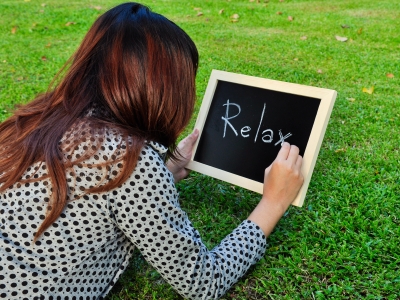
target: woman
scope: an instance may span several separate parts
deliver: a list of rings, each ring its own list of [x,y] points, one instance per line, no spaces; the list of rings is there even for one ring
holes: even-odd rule
[[[174,183],[187,176],[186,166],[199,133],[195,131],[180,143],[176,150],[175,141],[190,119],[195,101],[195,76],[198,64],[198,53],[194,44],[184,31],[164,17],[137,3],[124,3],[102,15],[91,28],[71,60],[69,68],[61,82],[51,91],[39,96],[30,103],[19,108],[14,115],[0,125],[0,228],[1,236],[0,259],[0,297],[10,299],[99,299],[106,295],[126,268],[135,247],[182,296],[192,299],[215,299],[221,296],[263,255],[266,245],[265,240],[298,192],[303,180],[300,171],[302,160],[297,147],[284,144],[276,160],[265,172],[264,194],[259,204],[248,218],[211,251],[206,248],[184,212],[180,208]]]

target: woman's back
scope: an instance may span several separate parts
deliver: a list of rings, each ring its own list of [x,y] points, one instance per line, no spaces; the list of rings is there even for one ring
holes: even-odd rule
[[[142,150],[135,170],[127,181],[115,189],[101,193],[83,193],[89,188],[106,180],[112,180],[118,173],[123,163],[118,159],[123,155],[125,146],[116,130],[105,130],[105,137],[98,146],[99,151],[86,160],[66,172],[70,194],[68,203],[58,219],[33,244],[33,237],[45,216],[52,184],[46,178],[32,183],[16,184],[0,195],[1,205],[1,238],[0,257],[1,261],[0,274],[4,285],[0,292],[8,299],[35,299],[50,299],[59,296],[63,299],[83,296],[87,299],[97,299],[106,295],[127,266],[136,245],[144,256],[179,292],[194,299],[215,298],[221,294],[246,271],[248,267],[260,258],[265,249],[265,238],[261,230],[253,223],[245,221],[230,235],[225,239],[222,246],[209,251],[201,241],[199,233],[192,226],[185,213],[180,208],[172,174],[165,167],[163,157],[167,150],[163,145],[148,141]],[[39,177],[47,175],[45,164],[36,163],[24,175]],[[63,154],[79,158],[92,143],[84,142]],[[103,163],[109,167],[99,167]]]
[[[118,170],[119,162],[106,168],[92,166],[104,162],[118,159],[117,151],[121,146],[121,142],[116,132],[108,132],[99,148],[101,152],[66,171],[69,188],[69,201],[60,216],[42,235],[36,242],[32,242],[36,232],[45,217],[51,191],[51,182],[47,177],[47,169],[45,164],[39,162],[27,170],[22,179],[33,176],[37,178],[46,177],[42,180],[22,184],[18,183],[0,194],[1,208],[1,225],[2,241],[5,245],[0,248],[1,274],[7,287],[7,298],[23,298],[32,299],[33,296],[56,295],[96,296],[104,294],[112,287],[114,281],[127,266],[129,258],[135,248],[117,226],[113,214],[112,200],[109,193],[84,195],[85,190],[104,181],[106,176],[112,177]],[[87,147],[87,143],[83,143],[64,155],[81,156]],[[141,160],[148,156],[158,156],[154,151],[147,146]]]

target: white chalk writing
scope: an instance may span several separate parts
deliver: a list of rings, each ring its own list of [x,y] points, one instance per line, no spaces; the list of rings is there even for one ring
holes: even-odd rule
[[[222,105],[226,107],[225,116],[220,117],[224,122],[224,127],[223,138],[227,137],[226,136],[226,132],[228,124],[236,136],[238,136],[238,133],[234,126],[230,120],[231,120],[239,116],[241,112],[241,106],[235,103],[231,103],[229,98],[226,103]],[[273,143],[274,133],[272,129],[266,129],[262,131],[262,142],[267,143]],[[265,115],[266,103],[264,103],[263,109],[261,115],[260,121],[255,135],[254,143],[256,143],[263,120]],[[283,135],[281,129],[279,131],[279,139],[274,145],[276,146],[280,144],[283,145],[283,142],[293,134],[290,132],[284,136]],[[243,138],[246,138],[250,136],[251,128],[250,126],[245,126],[241,128],[240,133]],[[229,111],[230,106],[236,107],[238,111],[236,115],[230,116]]]
[[[293,134],[289,133],[284,136],[283,137],[282,133],[280,129],[279,132],[280,139],[276,144],[275,142],[275,146],[279,144],[280,142],[282,147],[283,143],[285,140],[286,139],[292,135]]]
[[[222,118],[225,122],[224,130],[224,134],[223,137],[225,137],[226,133],[226,128],[227,124],[229,125],[234,132],[237,137],[238,133],[237,132],[231,123],[228,120],[232,119],[236,117],[240,114],[241,110],[240,106],[238,104],[232,103],[229,102],[229,99],[228,99],[226,104],[222,105],[227,107],[225,117],[222,117]],[[235,116],[229,117],[229,106],[232,105],[233,105],[237,107],[238,108],[238,112]]]

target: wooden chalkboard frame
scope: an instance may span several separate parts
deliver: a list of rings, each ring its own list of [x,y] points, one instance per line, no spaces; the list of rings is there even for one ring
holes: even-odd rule
[[[257,181],[252,180],[193,160],[195,156],[207,115],[214,96],[215,90],[219,81],[223,81],[281,92],[321,99],[317,114],[311,132],[303,158],[302,172],[304,176],[304,183],[296,198],[292,204],[296,206],[302,206],[306,195],[316,161],[337,94],[337,91],[326,89],[303,85],[238,74],[217,70],[213,70],[211,74],[197,119],[195,126],[199,131],[200,135],[194,148],[192,158],[187,167],[187,168],[241,187],[262,194],[263,190],[263,184]]]

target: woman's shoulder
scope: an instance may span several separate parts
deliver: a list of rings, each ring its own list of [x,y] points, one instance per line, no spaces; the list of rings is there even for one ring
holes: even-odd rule
[[[95,127],[89,122],[80,122],[70,129],[63,139],[61,147],[64,158],[67,175],[67,179],[73,198],[79,198],[88,191],[96,193],[109,191],[119,187],[128,180],[137,180],[137,176],[141,178],[145,175],[169,179],[168,172],[165,166],[165,158],[168,148],[158,142],[135,139],[135,136],[127,134],[112,126]]]
[[[167,147],[157,142],[153,141],[145,141],[146,145],[145,147],[149,147],[157,153],[161,157],[164,162],[166,158],[166,156],[168,149]]]
[[[109,124],[99,124],[88,118],[75,123],[64,135],[60,142],[60,146],[65,158],[70,161],[79,160],[86,160],[91,158],[103,163],[109,160],[116,161],[121,160],[126,153],[127,147],[138,143],[139,138],[132,134],[128,134],[116,126]],[[156,153],[164,162],[168,149],[167,147],[157,142],[148,140],[145,140],[138,144],[142,148],[140,156],[152,154]]]

